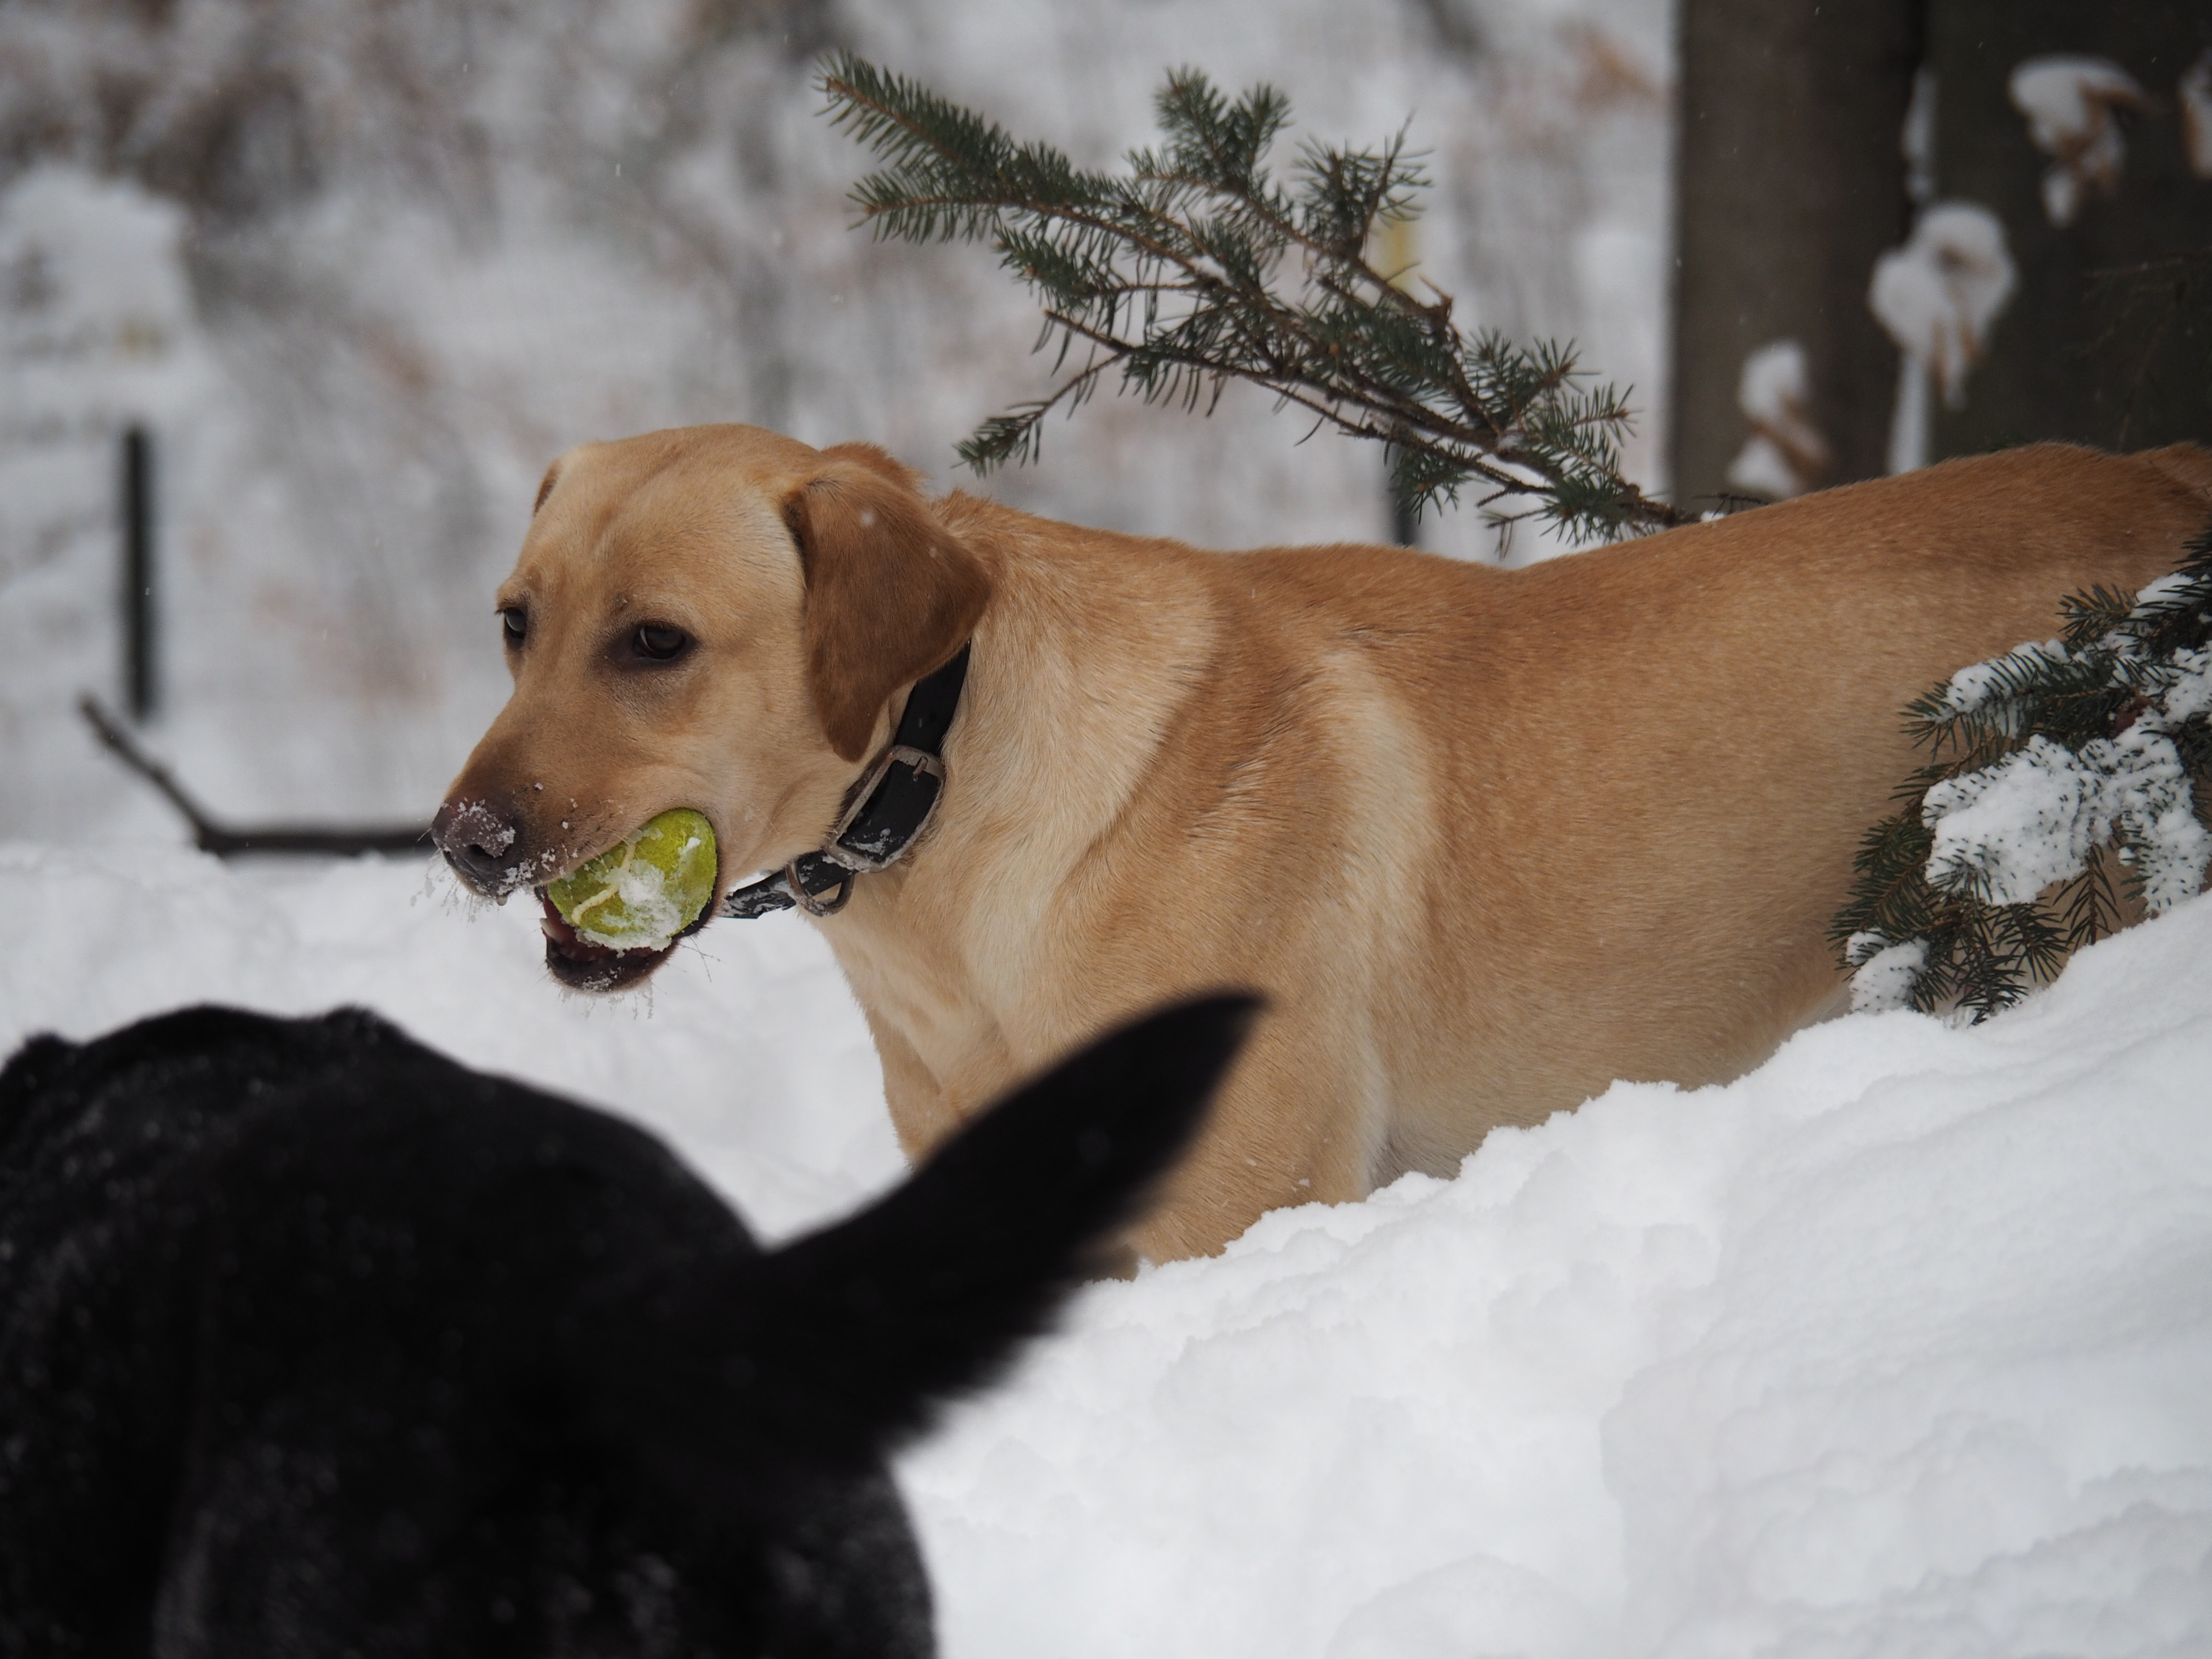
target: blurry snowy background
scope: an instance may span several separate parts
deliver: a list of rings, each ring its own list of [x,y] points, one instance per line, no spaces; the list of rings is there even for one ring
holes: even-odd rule
[[[1152,137],[1151,97],[1170,64],[1193,63],[1232,88],[1270,79],[1291,93],[1304,132],[1372,143],[1406,123],[1437,179],[1414,252],[1471,320],[1519,337],[1570,337],[1644,410],[1629,467],[1659,485],[1668,155],[1667,0],[1152,0],[1048,5],[984,0],[13,0],[0,19],[0,836],[65,836],[91,820],[154,830],[167,810],[94,748],[69,706],[80,690],[118,696],[117,434],[142,421],[156,439],[161,749],[217,811],[235,817],[425,818],[505,691],[488,599],[514,552],[544,465],[571,443],[696,421],[748,420],[818,443],[866,438],[953,486],[952,443],[982,417],[1048,385],[1030,304],[981,249],[878,248],[847,227],[861,152],[821,119],[812,76],[823,50],[845,44],[1097,164]],[[1048,433],[1042,464],[994,477],[995,492],[1052,515],[1227,546],[1389,534],[1380,455],[1233,392],[1211,421],[1103,398]],[[1431,521],[1428,540],[1468,554],[1496,551],[1478,525]]]

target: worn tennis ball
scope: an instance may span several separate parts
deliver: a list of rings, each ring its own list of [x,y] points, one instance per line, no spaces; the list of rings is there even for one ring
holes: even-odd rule
[[[659,813],[621,842],[547,887],[546,893],[563,919],[586,940],[617,950],[659,949],[698,918],[712,897],[717,871],[716,842],[708,819],[693,809],[675,809]]]

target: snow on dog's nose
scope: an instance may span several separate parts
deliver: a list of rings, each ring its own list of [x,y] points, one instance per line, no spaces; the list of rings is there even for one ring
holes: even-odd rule
[[[470,887],[488,896],[501,897],[520,883],[519,859],[514,853],[519,830],[514,817],[483,800],[449,799],[441,805],[431,825],[432,839],[451,866]]]

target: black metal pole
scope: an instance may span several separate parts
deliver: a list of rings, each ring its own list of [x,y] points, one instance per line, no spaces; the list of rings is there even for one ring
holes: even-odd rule
[[[152,437],[144,427],[134,424],[125,430],[122,447],[121,510],[123,540],[122,617],[129,706],[134,719],[143,721],[155,711],[159,702],[155,663],[155,568]]]
[[[1394,542],[1400,545],[1414,548],[1419,545],[1418,520],[1411,502],[1399,486],[1396,477],[1396,449],[1385,446],[1385,489],[1391,515],[1391,532]]]

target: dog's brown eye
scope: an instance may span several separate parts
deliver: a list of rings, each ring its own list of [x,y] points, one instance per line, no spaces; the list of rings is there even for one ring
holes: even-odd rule
[[[681,629],[670,626],[649,623],[640,626],[632,638],[635,654],[641,658],[654,661],[668,661],[679,655],[690,642],[689,638]]]
[[[527,614],[520,607],[505,607],[499,611],[505,643],[510,647],[520,647],[527,634]]]

